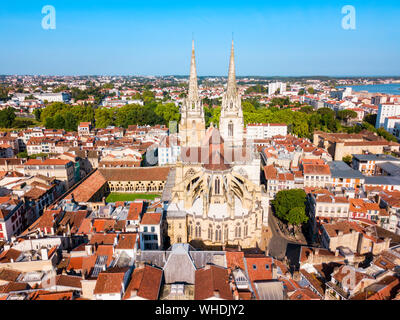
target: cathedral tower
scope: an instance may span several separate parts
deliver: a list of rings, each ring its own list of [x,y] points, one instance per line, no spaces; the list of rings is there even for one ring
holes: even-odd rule
[[[231,55],[230,59],[228,79],[227,87],[222,100],[221,112],[219,129],[222,137],[224,140],[226,145],[231,146],[242,146],[244,137],[243,130],[244,125],[243,118],[243,114],[241,106],[241,98],[238,92],[236,83],[234,53],[234,44],[232,39]]]
[[[198,89],[196,66],[195,58],[194,41],[192,41],[192,50],[189,85],[188,96],[185,98],[181,107],[181,120],[179,126],[179,133],[181,140],[181,146],[186,147],[196,147],[201,145],[201,142],[205,134],[205,128],[204,111],[202,102],[199,96]]]

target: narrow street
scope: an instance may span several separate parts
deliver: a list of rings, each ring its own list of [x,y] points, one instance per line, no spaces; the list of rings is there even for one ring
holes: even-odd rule
[[[269,255],[277,259],[282,260],[286,255],[291,265],[297,265],[299,259],[300,249],[302,245],[307,245],[306,242],[297,242],[289,239],[283,235],[279,228],[277,224],[276,218],[273,214],[271,208],[270,210],[268,220],[269,227],[272,233],[272,237],[268,245],[268,251]]]

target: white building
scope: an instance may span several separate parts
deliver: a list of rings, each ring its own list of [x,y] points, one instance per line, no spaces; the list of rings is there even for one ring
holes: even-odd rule
[[[395,131],[396,124],[400,123],[400,115],[396,116],[393,116],[385,118],[384,123],[384,129],[390,133],[392,134],[397,133],[398,133],[396,129]]]
[[[378,111],[376,123],[376,128],[384,127],[385,123],[385,119],[391,117],[400,115],[400,104],[388,103],[384,103],[386,104],[380,104],[378,108]]]
[[[181,151],[181,147],[179,142],[180,141],[175,138],[175,136],[168,136],[164,137],[160,144],[158,148],[158,164],[160,165],[175,164],[179,156]]]
[[[273,82],[275,83],[270,83],[268,86],[268,95],[274,95],[279,88],[279,92],[282,93],[286,91],[286,83],[280,82]]]
[[[248,124],[246,129],[247,131],[247,138],[250,139],[265,139],[273,137],[279,135],[286,136],[287,134],[287,125],[285,124],[271,123],[257,123],[253,124]]]

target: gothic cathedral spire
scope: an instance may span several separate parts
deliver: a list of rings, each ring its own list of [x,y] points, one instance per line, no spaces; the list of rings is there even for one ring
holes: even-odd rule
[[[205,133],[205,127],[204,112],[201,99],[200,98],[198,90],[197,76],[195,56],[194,39],[192,42],[192,50],[190,70],[188,96],[185,98],[181,107],[181,120],[179,126],[179,132],[181,141],[181,145],[185,147],[200,146]]]
[[[243,114],[241,104],[241,98],[238,91],[236,82],[234,52],[234,44],[232,39],[231,51],[228,75],[227,87],[222,99],[220,122],[219,128],[222,136],[226,144],[232,146],[242,146],[244,137],[243,130],[244,123],[243,122]]]
[[[192,101],[195,101],[199,99],[198,90],[197,76],[196,65],[195,57],[194,40],[192,40],[192,53],[191,60],[190,73],[189,82],[188,99]]]
[[[227,89],[227,95],[235,96],[237,93],[236,81],[235,70],[234,50],[234,43],[232,39],[231,52],[230,59],[228,76]]]

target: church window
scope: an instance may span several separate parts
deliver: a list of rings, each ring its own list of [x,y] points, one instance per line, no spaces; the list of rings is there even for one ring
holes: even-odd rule
[[[208,230],[208,239],[211,240],[212,240],[212,235],[213,233],[212,226],[210,223]]]
[[[201,228],[200,223],[197,223],[195,229],[195,234],[196,238],[201,238]]]
[[[215,193],[216,195],[220,194],[220,180],[221,179],[217,178],[215,180]]]
[[[235,236],[236,238],[240,238],[241,236],[241,228],[240,224],[237,224],[235,230]]]
[[[231,120],[230,123],[228,125],[228,136],[231,137],[233,136],[233,124]]]
[[[218,225],[215,233],[215,241],[221,241],[221,227],[219,226]]]

